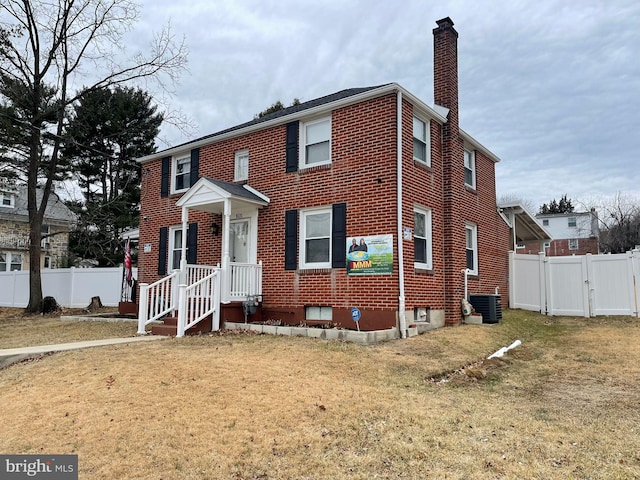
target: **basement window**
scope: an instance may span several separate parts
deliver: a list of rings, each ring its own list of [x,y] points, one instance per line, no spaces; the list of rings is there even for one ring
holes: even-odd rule
[[[305,319],[317,321],[317,320],[326,321],[332,321],[332,307],[328,306],[306,306],[305,309]]]

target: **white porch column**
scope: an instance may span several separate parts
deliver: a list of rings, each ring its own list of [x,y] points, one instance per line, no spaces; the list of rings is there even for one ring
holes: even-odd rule
[[[229,199],[224,199],[222,237],[222,273],[223,287],[221,293],[221,297],[223,301],[228,301],[229,297],[231,277],[230,268],[230,227],[231,205]]]
[[[181,248],[181,255],[180,268],[181,272],[179,284],[186,284],[187,278],[186,279],[187,271],[187,248],[188,226],[188,207],[182,207],[182,225]]]

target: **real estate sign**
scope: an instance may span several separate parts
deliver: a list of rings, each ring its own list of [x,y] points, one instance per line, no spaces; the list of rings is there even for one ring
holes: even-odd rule
[[[347,275],[380,275],[391,274],[393,270],[393,235],[388,234],[386,235],[381,235],[354,237],[347,237],[346,253]]]

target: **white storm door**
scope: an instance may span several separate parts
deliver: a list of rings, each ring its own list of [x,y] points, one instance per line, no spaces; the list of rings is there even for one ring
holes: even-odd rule
[[[231,262],[244,263],[249,263],[250,241],[251,241],[250,228],[250,223],[249,219],[230,220],[230,252]]]

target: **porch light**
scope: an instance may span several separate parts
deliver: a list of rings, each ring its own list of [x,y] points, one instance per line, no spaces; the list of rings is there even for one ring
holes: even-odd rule
[[[219,232],[219,225],[215,222],[211,224],[211,232],[213,236],[217,236]]]

